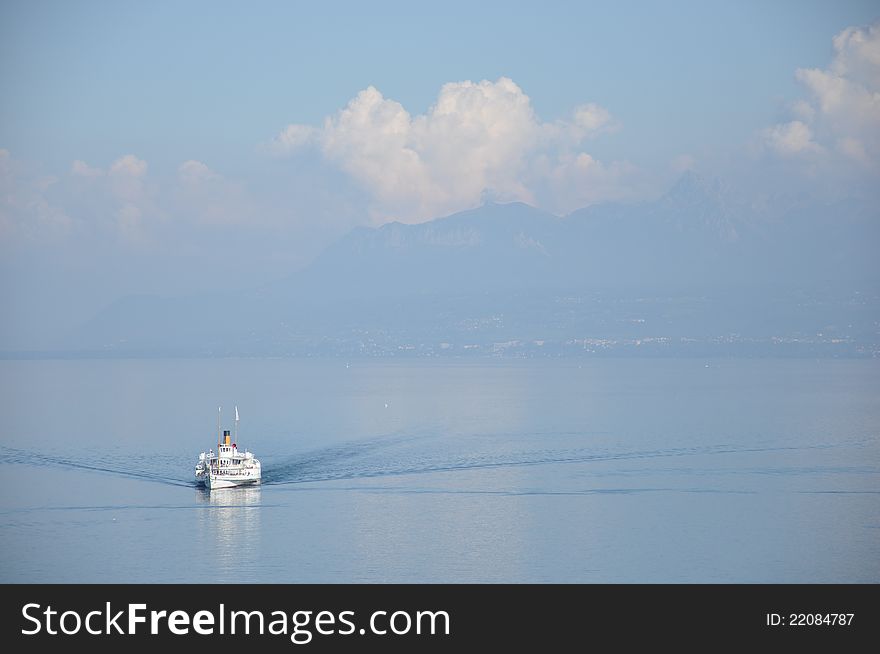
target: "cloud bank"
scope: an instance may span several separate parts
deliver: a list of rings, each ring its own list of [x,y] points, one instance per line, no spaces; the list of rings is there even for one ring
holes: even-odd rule
[[[845,160],[876,171],[880,164],[880,22],[866,27],[847,27],[832,39],[834,53],[830,63],[825,69],[803,68],[796,71],[796,78],[809,93],[809,98],[797,101],[792,108],[793,120],[779,124],[762,131],[762,140],[768,150],[782,157],[819,157]]]
[[[47,196],[49,191],[58,181],[54,176],[38,176],[27,170],[13,158],[8,150],[0,148],[0,243],[17,241],[32,242],[48,241],[52,242],[68,233],[74,222],[64,209],[50,201]]]
[[[576,108],[568,119],[545,123],[536,116],[529,97],[510,79],[451,82],[442,87],[435,103],[425,114],[412,116],[399,102],[386,98],[372,85],[360,92],[343,109],[325,119],[320,127],[290,124],[274,138],[271,149],[283,155],[311,149],[355,180],[372,198],[371,214],[376,223],[392,219],[415,222],[475,206],[487,193],[499,201],[522,201],[534,204],[539,196],[551,201],[542,203],[546,208],[563,212],[597,201],[614,198],[621,194],[620,181],[635,169],[624,162],[601,163],[583,149],[586,140],[617,127],[608,110],[592,102]]]
[[[225,178],[200,161],[188,160],[181,163],[173,177],[166,174],[152,178],[149,163],[133,154],[120,156],[105,167],[94,166],[82,160],[74,160],[66,174],[55,176],[40,176],[30,171],[6,149],[0,149],[0,235],[7,244],[53,242],[63,238],[109,239],[116,244],[140,248],[158,245],[173,229],[227,226],[264,226],[272,212],[259,207],[242,182]]]
[[[324,242],[357,224],[397,221],[418,222],[478,205],[485,201],[523,201],[561,215],[597,202],[646,198],[645,190],[666,172],[641,170],[626,160],[604,160],[595,153],[596,138],[621,128],[607,108],[595,103],[583,103],[561,119],[543,120],[535,112],[531,99],[513,80],[503,77],[496,80],[450,82],[442,86],[432,107],[417,115],[371,86],[357,93],[346,105],[316,125],[290,124],[274,137],[269,146],[288,161],[258,158],[251,176],[232,179],[194,158],[161,170],[131,152],[101,164],[75,159],[66,171],[44,174],[0,148],[0,244],[10,251],[23,244],[79,243],[70,252],[117,247],[156,251],[174,248],[190,252],[211,235],[226,233],[272,241],[280,252],[282,242]],[[860,184],[874,187],[880,165],[880,23],[845,29],[832,38],[833,53],[826,67],[797,69],[794,74],[806,93],[789,107],[787,119],[757,134],[763,161],[733,161],[733,169],[750,171],[773,186],[789,185],[797,192],[821,192],[819,181],[843,195]],[[670,163],[673,172],[694,168],[694,157],[683,154]]]

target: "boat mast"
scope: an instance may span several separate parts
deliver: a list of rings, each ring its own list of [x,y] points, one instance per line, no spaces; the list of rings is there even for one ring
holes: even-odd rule
[[[219,451],[219,447],[221,443],[222,439],[221,424],[221,417],[222,407],[218,407],[218,453]]]
[[[239,420],[239,415],[238,410],[236,404],[235,409],[234,434],[234,443],[237,443],[237,436]]]

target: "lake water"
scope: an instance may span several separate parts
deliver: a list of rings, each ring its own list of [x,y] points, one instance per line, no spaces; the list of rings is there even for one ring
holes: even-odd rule
[[[880,360],[734,360],[608,359],[584,361],[380,361],[219,359],[213,360],[0,361],[0,411],[4,451],[0,469],[0,582],[880,582]],[[229,428],[235,403],[241,414],[238,444],[254,451],[263,463],[264,484],[257,488],[207,492],[192,485],[192,471],[199,452],[216,444],[217,406],[224,405],[224,428]]]

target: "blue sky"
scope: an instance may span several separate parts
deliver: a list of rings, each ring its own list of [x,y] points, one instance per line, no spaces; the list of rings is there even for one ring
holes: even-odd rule
[[[798,93],[795,68],[823,66],[829,59],[832,36],[847,26],[868,23],[880,14],[872,2],[704,2],[535,3],[143,2],[4,2],[0,24],[0,64],[5,98],[0,109],[0,143],[18,156],[49,167],[67,167],[71,159],[106,160],[131,151],[158,165],[190,158],[208,159],[224,170],[246,173],[255,145],[290,122],[313,124],[342,107],[358,91],[371,84],[415,114],[427,110],[444,82],[511,77],[530,97],[536,112],[547,121],[561,117],[583,102],[599,102],[625,125],[612,144],[600,147],[654,160],[701,148],[732,147],[778,115],[781,104]]]
[[[17,308],[23,330],[62,308],[72,322],[126,293],[171,293],[259,283],[289,274],[354,225],[420,221],[477,205],[482,197],[525,201],[561,215],[588,204],[612,201],[635,202],[659,196],[686,168],[731,179],[756,195],[771,185],[796,192],[857,194],[876,186],[880,153],[880,13],[873,2],[370,2],[6,2],[0,5],[0,256],[0,303]],[[232,254],[242,264],[233,269],[216,263]]]

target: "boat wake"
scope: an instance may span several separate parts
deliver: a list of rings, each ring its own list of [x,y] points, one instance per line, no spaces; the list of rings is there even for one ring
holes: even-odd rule
[[[614,451],[591,448],[536,449],[498,453],[455,455],[446,450],[397,453],[391,452],[376,452],[380,445],[375,442],[364,448],[354,443],[346,446],[323,449],[282,459],[269,459],[264,469],[263,484],[276,485],[347,480],[513,467],[686,457],[704,455],[741,454],[803,449],[803,447],[744,447],[725,444],[645,450]]]
[[[195,486],[194,482],[182,477],[171,476],[148,470],[146,461],[130,454],[114,456],[109,454],[97,455],[92,454],[86,460],[74,456],[42,453],[7,447],[9,454],[2,463],[55,467],[65,469],[78,469],[124,477],[145,480],[170,485],[190,487]],[[158,460],[163,463],[171,463],[169,456],[151,455],[150,460],[155,464]],[[178,466],[175,460],[167,469],[173,469]]]
[[[464,448],[429,435],[413,436],[396,435],[346,443],[295,454],[265,455],[261,483],[270,486],[415,475],[474,470],[546,465],[688,457],[692,456],[741,454],[834,447],[834,445],[803,445],[795,447],[748,447],[725,444],[638,450],[617,450],[595,447],[554,447],[475,451],[463,452]],[[9,448],[3,463],[76,469],[182,487],[196,487],[190,476],[189,458],[170,454],[139,456],[128,453],[105,453],[84,458],[73,455],[52,454]],[[524,442],[516,435],[510,435],[511,442]]]

